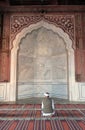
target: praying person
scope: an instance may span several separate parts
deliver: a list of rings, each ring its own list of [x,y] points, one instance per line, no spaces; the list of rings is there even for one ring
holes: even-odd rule
[[[45,95],[43,96],[45,96],[43,100],[42,101],[42,107],[41,105],[42,109],[42,115],[45,116],[53,116],[55,114],[54,105],[54,100],[49,97],[49,93],[47,92],[43,94]]]

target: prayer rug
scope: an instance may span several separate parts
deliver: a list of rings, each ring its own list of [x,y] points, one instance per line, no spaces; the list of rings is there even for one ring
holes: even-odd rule
[[[55,115],[52,117],[43,117],[41,113],[41,104],[0,104],[0,130],[85,130],[85,104],[55,104]]]

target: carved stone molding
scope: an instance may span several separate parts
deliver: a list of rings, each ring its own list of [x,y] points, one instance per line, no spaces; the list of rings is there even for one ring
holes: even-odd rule
[[[10,30],[11,28],[10,33],[11,31],[10,35],[11,34],[10,36],[11,44],[12,42],[15,38],[16,36],[20,31],[34,23],[36,23],[42,20],[55,25],[56,26],[63,29],[69,36],[73,41],[74,39],[74,23],[75,25],[74,20],[74,15],[31,15],[29,16],[25,14],[21,15],[15,15],[11,16],[10,23],[11,21],[11,26]]]

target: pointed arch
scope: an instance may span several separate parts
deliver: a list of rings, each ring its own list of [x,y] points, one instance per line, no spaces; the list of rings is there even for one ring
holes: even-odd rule
[[[11,51],[11,65],[10,84],[11,87],[10,92],[11,90],[10,94],[11,94],[10,96],[12,101],[16,101],[17,87],[17,54],[19,47],[20,42],[22,38],[26,36],[26,34],[31,32],[33,30],[37,29],[41,27],[46,27],[44,28],[49,29],[56,33],[61,37],[63,38],[66,44],[65,46],[66,46],[68,58],[68,66],[67,64],[68,68],[68,84],[69,90],[68,88],[69,92],[69,100],[72,100],[73,96],[72,89],[75,83],[75,71],[74,56],[74,51],[72,47],[72,41],[67,33],[65,33],[61,28],[54,26],[56,25],[50,24],[49,23],[42,20],[42,21],[32,24],[28,27],[24,28],[20,33],[19,32],[13,42],[13,47]]]

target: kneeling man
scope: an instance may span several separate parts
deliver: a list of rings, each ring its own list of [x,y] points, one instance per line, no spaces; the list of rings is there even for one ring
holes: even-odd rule
[[[55,114],[54,107],[54,100],[49,97],[49,93],[47,92],[43,94],[45,95],[43,96],[45,96],[42,102],[42,115],[45,116],[53,116]]]

